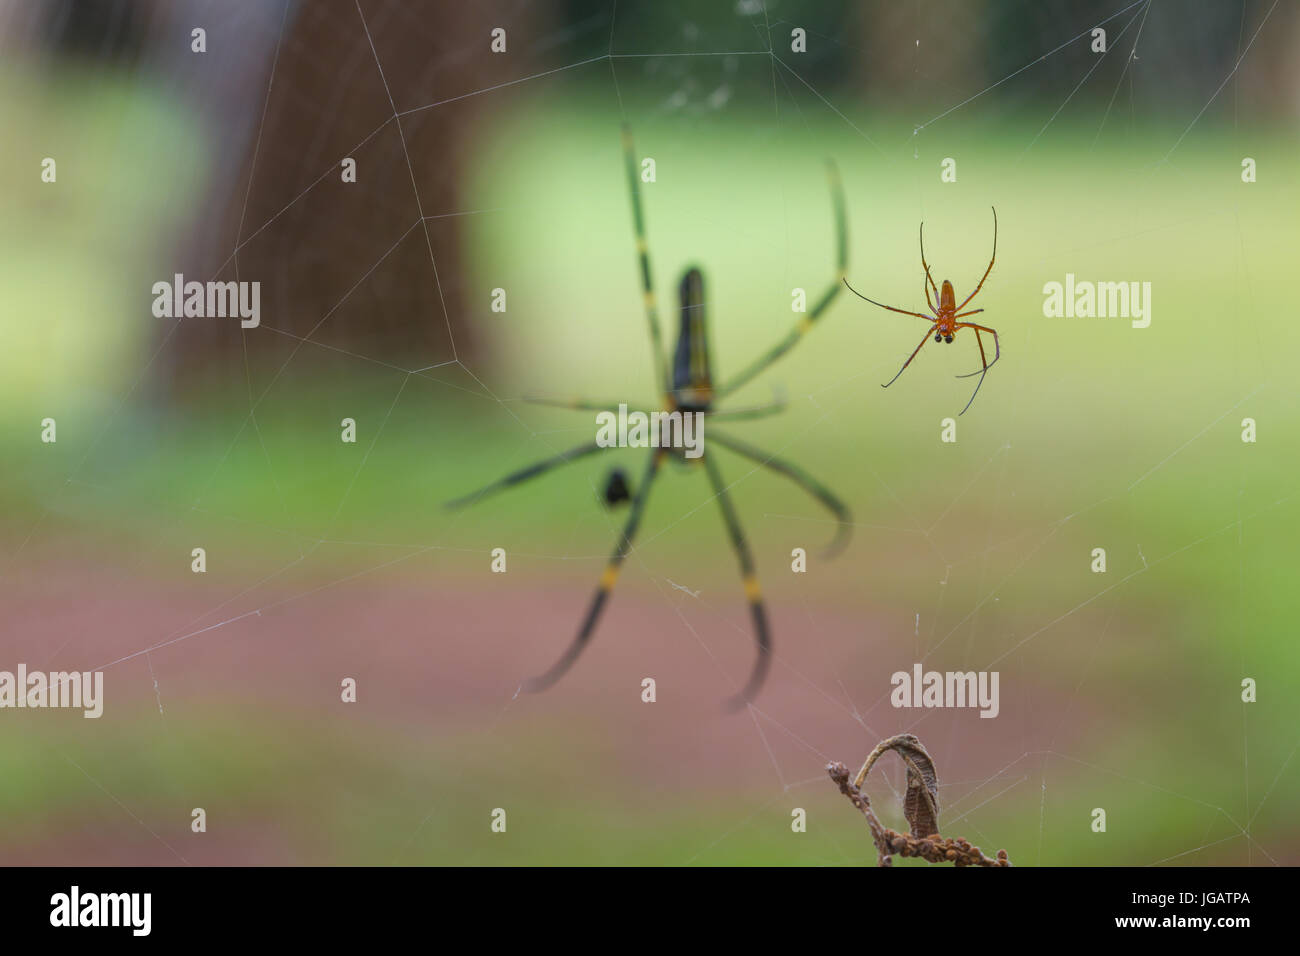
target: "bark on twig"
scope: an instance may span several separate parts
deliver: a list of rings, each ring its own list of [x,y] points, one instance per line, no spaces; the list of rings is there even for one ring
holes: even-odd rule
[[[911,735],[898,735],[881,742],[869,756],[855,779],[851,781],[848,767],[838,760],[827,765],[828,774],[839,789],[865,817],[878,853],[878,866],[892,866],[892,856],[917,857],[932,863],[952,863],[957,866],[1007,867],[1011,865],[1005,850],[999,850],[995,859],[985,856],[979,848],[963,838],[945,838],[938,833],[937,776],[932,760],[918,739]],[[884,826],[876,816],[868,798],[860,789],[860,785],[880,755],[888,749],[899,753],[908,768],[908,785],[905,800],[905,814],[914,832],[900,833]]]

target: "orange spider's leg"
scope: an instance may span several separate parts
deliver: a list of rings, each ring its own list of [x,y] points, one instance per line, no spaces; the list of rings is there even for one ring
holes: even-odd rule
[[[932,329],[928,329],[920,343],[896,375],[887,383],[881,386],[886,388],[893,384],[919,352],[931,335]]]
[[[994,224],[993,251],[989,265],[984,275],[975,289],[955,310],[959,311],[975,297],[981,289],[992,269],[996,258],[997,228],[997,220],[995,207],[991,207],[993,211]]]
[[[918,317],[930,322],[934,321],[934,316],[900,309],[880,303],[867,297],[856,290],[847,282],[847,277],[843,280],[846,287],[854,294],[868,302],[879,307],[902,314]]]
[[[982,368],[977,372],[956,376],[959,378],[972,377],[979,374],[980,378],[972,395],[960,414],[964,414],[969,408],[977,394],[988,371],[1000,358],[1000,345],[996,331],[990,328],[971,323],[960,323],[954,328],[968,327],[974,329],[981,354]],[[988,332],[994,336],[996,352],[993,362],[988,362],[982,344],[980,336],[981,331]]]
[[[923,286],[926,294],[927,303],[930,303],[930,292],[933,291],[933,301],[937,305],[939,298],[939,293],[931,274],[930,269],[926,261],[924,252],[923,231],[923,221],[920,226],[920,247],[922,263],[925,270],[927,285]]]

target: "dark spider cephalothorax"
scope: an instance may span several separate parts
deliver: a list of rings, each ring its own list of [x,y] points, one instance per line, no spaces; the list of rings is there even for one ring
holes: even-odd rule
[[[708,344],[703,274],[696,267],[686,271],[679,285],[680,315],[678,339],[670,367],[662,343],[639,187],[639,171],[629,132],[624,128],[623,145],[632,208],[643,298],[653,352],[656,380],[663,387],[667,412],[700,412],[713,421],[756,419],[780,412],[786,407],[783,399],[751,407],[720,411],[714,404],[758,375],[789,351],[817,321],[837,295],[846,270],[847,228],[842,188],[833,164],[829,168],[836,228],[837,274],[814,306],[782,340],[727,381],[715,388]],[[750,678],[730,703],[739,706],[749,703],[763,684],[770,665],[771,639],[754,560],[723,477],[711,452],[687,459],[681,448],[651,447],[645,471],[633,494],[621,472],[611,473],[601,496],[611,506],[630,496],[630,511],[576,638],[552,668],[522,685],[526,691],[541,691],[551,686],[570,668],[590,639],[638,529],[653,484],[665,457],[704,465],[739,564],[754,627],[757,655]],[[710,427],[708,441],[788,478],[829,510],[837,522],[836,536],[826,550],[831,555],[843,549],[851,530],[849,509],[833,494],[799,467]],[[521,484],[554,468],[606,449],[594,440],[522,469],[447,505],[454,508],[474,503],[490,494]],[[572,409],[603,412],[616,410],[621,403],[571,400],[528,399],[537,403]]]
[[[615,508],[630,500],[632,496],[627,474],[622,468],[612,468],[608,474],[603,491],[603,498],[607,507]]]
[[[957,330],[961,328],[974,329],[981,356],[982,370],[956,377],[963,378],[981,376],[974,391],[960,414],[964,414],[974,400],[987,372],[1000,357],[1000,347],[995,329],[973,323],[956,321],[965,317],[983,312],[983,308],[965,312],[961,311],[979,293],[993,266],[996,257],[997,219],[994,207],[993,253],[988,268],[973,292],[961,304],[956,304],[954,290],[950,281],[945,279],[941,291],[936,287],[924,255],[923,222],[920,228],[921,261],[926,274],[923,287],[930,315],[900,309],[878,302],[858,292],[844,278],[844,284],[856,295],[874,305],[895,312],[922,318],[932,323],[931,329],[923,336],[920,343],[893,378],[882,387],[892,385],[916,356],[932,334],[936,342],[952,343]],[[995,359],[988,362],[979,332],[990,333],[994,337]]]

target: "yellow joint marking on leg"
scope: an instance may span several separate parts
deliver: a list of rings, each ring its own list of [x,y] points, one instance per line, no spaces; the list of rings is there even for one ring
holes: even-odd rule
[[[648,247],[645,238],[641,237],[637,237],[636,242],[636,249],[642,256],[648,253]]]
[[[644,297],[645,307],[653,309],[656,303],[655,294],[651,291],[644,292]]]
[[[746,596],[750,602],[756,602],[760,600],[762,595],[760,584],[754,575],[749,575],[744,578],[744,588]]]
[[[806,334],[812,327],[813,323],[811,319],[806,316],[799,319],[797,326],[797,330],[799,334]]]
[[[612,589],[618,577],[619,569],[618,565],[611,564],[606,567],[600,579],[599,586],[601,590],[608,591]]]

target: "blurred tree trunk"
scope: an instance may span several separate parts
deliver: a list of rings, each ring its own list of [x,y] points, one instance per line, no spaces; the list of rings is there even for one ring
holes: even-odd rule
[[[510,100],[486,90],[553,67],[539,28],[551,10],[548,3],[362,0],[360,14],[354,3],[231,3],[215,9],[201,4],[161,9],[154,41],[169,44],[164,69],[188,102],[210,119],[211,190],[197,202],[189,233],[180,240],[175,268],[160,270],[160,279],[260,281],[261,328],[243,330],[234,320],[190,319],[158,333],[169,337],[157,367],[164,391],[214,381],[243,384],[246,361],[278,368],[295,349],[316,349],[302,340],[407,368],[476,358],[483,343],[470,320],[465,288],[466,174],[473,159],[474,131]],[[207,29],[207,54],[190,51],[192,25]],[[492,30],[506,30],[506,53],[491,52]],[[356,161],[356,182],[345,183],[341,160]]]
[[[932,0],[921,4],[878,3],[850,15],[856,22],[856,44],[862,53],[853,60],[859,89],[872,102],[891,109],[915,102],[935,103],[953,97],[957,92],[979,89],[986,74],[986,47],[991,41],[989,34],[990,0]]]

